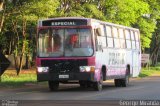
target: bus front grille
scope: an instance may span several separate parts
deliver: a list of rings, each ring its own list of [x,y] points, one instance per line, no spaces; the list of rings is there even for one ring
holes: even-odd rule
[[[75,59],[77,60],[73,59],[75,60],[71,59],[66,59],[68,60],[41,60],[41,66],[44,67],[49,67],[49,72],[52,73],[69,73],[76,72],[80,72],[79,70],[79,66],[87,66],[87,59]]]

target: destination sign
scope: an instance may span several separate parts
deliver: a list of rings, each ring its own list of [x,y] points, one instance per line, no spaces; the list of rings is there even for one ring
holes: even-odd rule
[[[59,20],[48,20],[42,21],[42,26],[76,26],[87,25],[87,20],[82,19],[84,20],[80,19],[61,19]]]
[[[52,22],[51,25],[54,26],[73,26],[77,24],[73,21],[66,22],[68,21],[64,22]]]

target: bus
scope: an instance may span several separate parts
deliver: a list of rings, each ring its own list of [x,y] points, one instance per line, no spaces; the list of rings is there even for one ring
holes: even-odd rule
[[[37,55],[36,59],[37,69],[37,81],[48,81],[48,86],[51,91],[58,90],[59,86],[59,83],[79,83],[81,88],[91,87],[97,91],[101,91],[103,86],[103,81],[111,79],[114,79],[114,83],[116,87],[124,87],[128,86],[130,77],[134,77],[138,76],[141,69],[141,56],[140,37],[140,33],[139,29],[124,26],[102,21],[96,19],[80,17],[60,17],[58,18],[54,18],[39,20],[37,30]]]

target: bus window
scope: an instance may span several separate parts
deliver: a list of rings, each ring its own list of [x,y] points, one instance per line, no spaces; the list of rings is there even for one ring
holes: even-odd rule
[[[114,38],[114,44],[115,48],[120,48],[120,42],[119,38]]]
[[[74,48],[78,48],[80,46],[79,43],[79,38],[78,34],[79,36],[77,29],[68,29],[64,32],[66,33],[65,40],[66,43],[65,48],[68,49],[72,50]]]
[[[108,37],[112,37],[111,27],[110,26],[106,26],[107,35]]]
[[[112,28],[113,33],[114,43],[115,48],[120,48],[120,41],[118,37],[118,29],[115,27]]]
[[[79,35],[79,39],[80,47],[83,48],[89,48],[93,47],[90,45],[92,45],[91,41],[92,43],[91,38],[91,34],[89,30],[87,29],[80,29],[78,33]]]
[[[55,51],[61,50],[60,49],[62,45],[62,37],[60,33],[60,32],[64,32],[63,31],[55,29],[53,29],[52,32],[53,39],[54,45],[53,44],[54,50]]]
[[[140,49],[140,45],[139,41],[136,41],[136,48],[139,49]]]
[[[100,32],[101,30],[101,36],[105,36],[104,30],[105,32],[104,27],[104,25],[100,25],[100,30],[101,28]]]
[[[107,41],[105,36],[103,36],[101,37],[102,47],[107,47]]]
[[[136,45],[135,41],[132,41],[132,48],[135,49],[136,49]]]
[[[138,41],[139,41],[139,36],[137,32],[135,32],[135,40]]]
[[[38,45],[39,49],[38,47],[39,54],[40,52],[41,54],[47,52],[47,49],[46,49],[49,45],[48,46],[49,38],[49,30],[41,30],[39,33]]]
[[[65,29],[65,54],[63,55],[68,56],[91,56],[93,53],[92,44],[91,37],[91,33],[90,29]]]
[[[72,46],[73,47],[77,47],[78,39],[78,35],[76,34],[72,34],[74,35],[70,35],[70,43]]]
[[[108,48],[109,47],[113,47],[113,38],[109,37],[107,37]]]
[[[128,49],[131,49],[131,41],[130,40],[126,40],[126,45]]]
[[[113,27],[112,29],[113,33],[113,37],[116,38],[118,38],[118,31],[116,27]]]
[[[131,39],[132,41],[135,40],[135,36],[133,31],[131,31]]]
[[[137,49],[140,49],[140,45],[139,40],[140,39],[139,36],[138,32],[135,32],[135,34],[136,46]]]
[[[120,47],[122,48],[126,48],[126,46],[125,39],[120,39]]]
[[[126,43],[127,48],[130,49],[131,49],[131,45],[130,34],[129,30],[125,30]]]
[[[127,40],[130,40],[130,34],[129,30],[125,30],[125,36]]]
[[[123,29],[119,28],[119,38],[124,39],[124,33]]]
[[[108,47],[113,47],[114,45],[113,44],[113,40],[112,33],[111,26],[106,26],[107,38],[107,43]]]
[[[135,32],[131,31],[131,35],[132,47],[134,50],[136,48],[135,37],[134,33]]]
[[[122,48],[126,48],[125,40],[124,35],[124,30],[121,28],[118,29],[119,33],[120,43],[120,47]]]

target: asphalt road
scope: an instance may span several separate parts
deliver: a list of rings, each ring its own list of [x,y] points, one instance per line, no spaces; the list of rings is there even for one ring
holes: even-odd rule
[[[130,80],[130,85],[127,87],[115,87],[113,81],[105,82],[104,81],[103,90],[99,92],[95,91],[91,88],[89,88],[83,89],[79,87],[79,84],[60,84],[60,88],[59,90],[54,92],[50,92],[47,85],[40,84],[34,85],[26,85],[26,87],[17,89],[0,89],[0,99],[2,103],[0,103],[0,105],[4,103],[20,101],[28,105],[28,103],[32,103],[39,105],[45,104],[46,103],[50,104],[50,102],[54,102],[55,106],[65,105],[68,104],[71,106],[75,106],[75,104],[79,104],[83,105],[83,103],[87,103],[93,106],[98,105],[101,103],[101,105],[106,104],[106,99],[108,103],[114,105],[120,105],[121,100],[122,101],[133,100],[135,101],[140,100],[158,100],[160,101],[160,78],[159,76],[156,76],[152,77],[148,77],[140,79],[135,78]],[[160,106],[160,102],[159,102],[158,106]],[[31,101],[29,102],[29,100],[33,100]],[[125,105],[127,104],[122,104]]]

